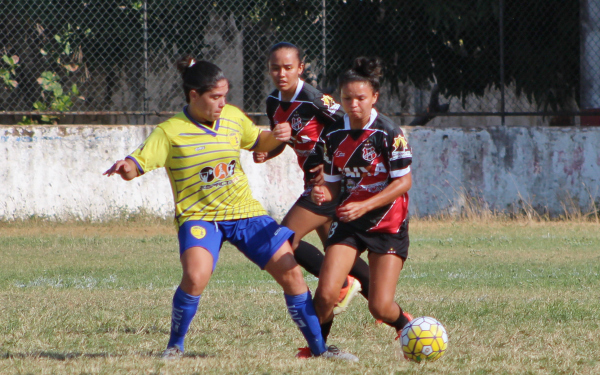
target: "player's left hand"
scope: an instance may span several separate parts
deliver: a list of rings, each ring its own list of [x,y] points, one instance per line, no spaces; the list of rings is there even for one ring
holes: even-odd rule
[[[323,164],[321,164],[316,167],[309,170],[311,173],[315,173],[314,177],[309,181],[309,184],[317,186],[319,185],[323,185],[325,183],[324,176],[324,168]]]
[[[257,151],[253,152],[253,159],[255,163],[263,163],[267,160],[268,156],[268,152],[255,152]]]
[[[281,122],[283,123],[279,123],[273,128],[272,132],[275,139],[281,142],[287,142],[291,138],[292,132],[289,122]]]
[[[343,222],[349,222],[357,219],[361,217],[369,211],[364,202],[351,202],[337,208],[336,211],[337,217]]]

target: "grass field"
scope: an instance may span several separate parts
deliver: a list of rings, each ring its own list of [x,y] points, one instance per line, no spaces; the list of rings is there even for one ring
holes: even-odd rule
[[[53,224],[38,222],[0,224],[0,374],[44,374],[67,373],[214,374],[296,374],[600,374],[600,225],[582,222],[458,221],[412,221],[410,256],[399,281],[397,300],[411,314],[433,316],[446,325],[450,339],[449,350],[440,361],[421,365],[397,359],[393,329],[374,323],[361,296],[356,299],[348,311],[335,320],[329,342],[360,356],[360,363],[350,364],[321,360],[294,360],[296,349],[306,344],[288,316],[279,286],[227,244],[215,273],[203,297],[186,342],[187,356],[179,362],[165,363],[157,359],[168,339],[172,293],[180,278],[175,231],[169,223],[145,220],[107,224]],[[312,291],[316,288],[316,278],[307,276]]]

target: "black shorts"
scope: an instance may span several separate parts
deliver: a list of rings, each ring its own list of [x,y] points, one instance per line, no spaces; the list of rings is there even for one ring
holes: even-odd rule
[[[408,255],[409,242],[409,237],[408,228],[409,230],[408,218],[403,222],[398,233],[369,232],[358,230],[351,226],[336,219],[332,224],[329,232],[329,236],[325,245],[326,248],[336,244],[342,244],[347,245],[356,249],[361,253],[368,249],[371,252],[381,254],[396,254],[404,260],[406,260]]]
[[[339,196],[335,200],[318,205],[313,202],[311,198],[311,194],[312,188],[307,188],[297,200],[294,205],[296,205],[306,209],[311,212],[321,216],[330,217],[332,218],[335,217],[336,211],[340,201]]]

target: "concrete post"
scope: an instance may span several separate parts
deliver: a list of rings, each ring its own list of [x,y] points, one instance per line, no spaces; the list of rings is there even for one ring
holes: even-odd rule
[[[581,40],[580,52],[581,56],[580,61],[580,100],[581,104],[580,109],[583,111],[595,111],[600,112],[600,0],[580,0]],[[591,125],[600,126],[600,114],[597,116],[581,116],[581,125]]]

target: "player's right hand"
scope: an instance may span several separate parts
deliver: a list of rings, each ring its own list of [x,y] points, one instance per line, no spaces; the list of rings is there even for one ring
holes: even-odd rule
[[[318,186],[314,186],[311,192],[311,198],[314,203],[318,205],[320,205],[326,201],[325,191],[325,187],[321,185],[316,185]]]
[[[118,174],[122,177],[126,176],[126,175],[132,171],[132,169],[129,163],[128,163],[124,160],[120,160],[116,162],[106,171],[102,174],[108,177],[109,177],[115,174]]]
[[[276,124],[272,131],[275,138],[277,140],[281,142],[287,142],[291,138],[292,132],[289,122],[283,122]]]
[[[268,154],[268,152],[255,152],[257,151],[253,152],[253,159],[255,163],[263,163],[267,160]]]

